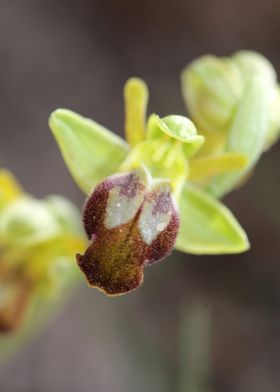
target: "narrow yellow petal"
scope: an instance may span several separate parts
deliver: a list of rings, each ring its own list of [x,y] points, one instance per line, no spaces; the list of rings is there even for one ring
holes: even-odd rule
[[[148,99],[148,89],[144,81],[138,78],[130,78],[126,83],[124,87],[125,114],[125,131],[127,140],[130,145],[133,146],[144,140],[145,135],[146,119],[146,111]]]
[[[190,161],[190,167],[189,180],[200,180],[204,178],[208,178],[222,173],[244,169],[246,166],[248,161],[245,155],[237,153],[228,153],[217,156],[210,157],[204,158],[200,158]]]

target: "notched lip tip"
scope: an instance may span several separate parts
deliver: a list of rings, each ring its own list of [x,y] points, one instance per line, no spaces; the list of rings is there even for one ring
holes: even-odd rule
[[[88,279],[87,280],[87,284],[89,288],[93,288],[106,295],[107,297],[112,298],[124,296],[124,295],[129,294],[135,291],[142,285],[143,281],[142,281],[140,285],[132,289],[126,291],[118,292],[113,292],[106,290],[106,288],[102,286],[95,285],[90,283]]]

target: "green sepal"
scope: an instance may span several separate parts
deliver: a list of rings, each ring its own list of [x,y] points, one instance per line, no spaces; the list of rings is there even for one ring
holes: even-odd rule
[[[234,152],[243,154],[247,157],[248,161],[246,168],[237,172],[222,174],[214,177],[209,186],[209,192],[217,197],[221,197],[233,189],[247,172],[253,167],[260,157],[262,153],[266,138],[268,121],[267,117],[268,97],[265,81],[261,78],[253,77],[241,100],[229,131],[228,141],[224,152]]]
[[[181,251],[194,254],[219,254],[240,253],[249,249],[249,243],[246,234],[229,209],[220,202],[202,190],[189,183],[184,186],[179,202],[180,216],[180,227],[175,248]]]
[[[152,139],[159,138],[164,136],[164,134],[170,137],[183,143],[183,149],[185,154],[188,159],[195,154],[201,148],[204,141],[204,136],[198,134],[195,126],[192,121],[185,117],[177,115],[170,115],[161,119],[157,114],[153,114],[148,118],[147,131],[147,138]]]
[[[101,181],[106,177],[116,172],[121,163],[127,155],[129,148],[127,144],[119,137],[97,123],[89,119],[83,117],[69,110],[63,109],[58,109],[50,115],[49,125],[54,135],[62,153],[65,162],[74,179],[80,188],[87,194]]]

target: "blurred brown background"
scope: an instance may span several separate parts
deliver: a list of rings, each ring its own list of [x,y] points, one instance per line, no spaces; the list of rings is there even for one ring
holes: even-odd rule
[[[280,265],[279,254],[280,212],[279,208],[280,192],[279,172],[280,148],[279,143],[262,159],[255,174],[246,187],[228,197],[226,201],[247,231],[252,244],[252,251],[239,256],[199,257],[174,253],[168,260],[146,271],[144,287],[131,295],[111,300],[97,291],[88,289],[84,282],[63,310],[33,342],[0,370],[0,391],[7,392],[133,392],[147,391],[180,392],[274,392],[280,390],[279,358],[280,354]],[[149,111],[165,115],[172,113],[184,114],[185,110],[180,91],[179,74],[183,67],[195,57],[208,52],[219,55],[227,55],[239,49],[254,49],[266,55],[280,73],[280,3],[276,0],[259,1],[239,0],[132,1],[0,0],[0,165],[11,169],[20,180],[26,190],[40,197],[54,192],[69,196],[78,206],[82,206],[83,196],[70,177],[47,125],[48,114],[57,107],[66,107],[93,118],[119,134],[123,132],[122,85],[129,76],[142,76],[149,85],[151,93]],[[182,307],[191,308],[194,303],[210,310],[211,325],[210,377],[203,381],[201,390],[189,390],[179,385],[184,371],[179,363],[181,342],[178,327]]]

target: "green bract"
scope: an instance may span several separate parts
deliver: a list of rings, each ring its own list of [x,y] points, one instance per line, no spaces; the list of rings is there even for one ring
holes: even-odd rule
[[[205,136],[206,141],[199,154],[199,158],[216,159],[222,155],[230,153],[243,154],[247,161],[247,165],[227,173],[217,173],[202,184],[207,191],[217,197],[221,197],[233,189],[245,178],[255,165],[262,154],[266,150],[278,140],[280,129],[280,97],[275,70],[268,60],[258,53],[247,51],[241,51],[228,58],[218,58],[210,55],[201,57],[186,67],[182,74],[182,90],[186,104],[191,116],[198,128],[198,132]]]
[[[107,177],[116,173],[127,173],[143,165],[155,179],[163,179],[169,182],[173,194],[176,198],[180,208],[180,230],[175,247],[186,252],[198,254],[215,254],[243,252],[249,248],[248,239],[242,228],[227,208],[208,194],[198,185],[191,184],[188,178],[204,182],[209,176],[209,166],[212,171],[210,175],[226,172],[242,168],[248,163],[243,154],[227,153],[219,161],[196,163],[204,142],[205,137],[198,134],[194,123],[186,117],[174,115],[161,118],[153,113],[146,124],[146,110],[148,91],[144,82],[134,77],[127,82],[124,89],[125,103],[125,130],[127,143],[100,125],[73,112],[65,109],[58,109],[52,113],[49,124],[58,143],[65,161],[73,177],[81,189],[88,195],[95,186]]]

